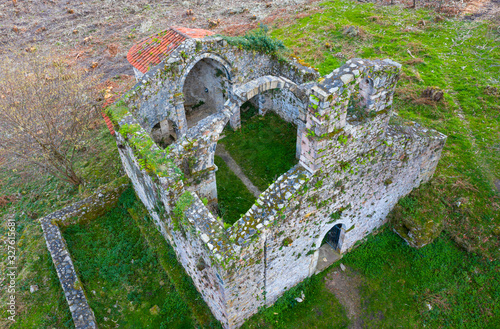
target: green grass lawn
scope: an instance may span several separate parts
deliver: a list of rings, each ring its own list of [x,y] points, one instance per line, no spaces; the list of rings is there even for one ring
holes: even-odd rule
[[[158,261],[157,256],[148,246],[127,210],[133,207],[136,200],[133,190],[129,189],[121,195],[118,206],[104,216],[86,223],[71,225],[63,233],[71,255],[89,301],[90,306],[94,312],[100,328],[113,328],[117,326],[131,328],[190,328],[194,326],[189,307],[181,298]]]
[[[364,282],[361,290],[367,328],[421,327],[436,328],[498,328],[500,324],[500,261],[489,262],[460,249],[445,232],[431,244],[418,250],[410,247],[387,227],[380,234],[371,236],[355,250],[345,255],[342,262],[360,272]],[[372,314],[383,314],[383,318],[373,317]]]
[[[256,200],[255,196],[250,192],[239,178],[234,174],[221,157],[215,156],[214,160],[218,170],[216,173],[217,189],[219,213],[224,223],[231,225],[238,220],[241,216],[247,212]]]
[[[264,116],[255,115],[246,119],[246,114],[242,114],[242,125],[240,130],[235,131],[225,130],[226,137],[218,142],[224,145],[226,149],[242,169],[245,174],[259,190],[263,191],[281,175],[287,171],[297,163],[295,156],[296,152],[296,142],[297,128],[292,124],[286,122],[273,112],[270,111]]]
[[[302,329],[310,328],[327,329],[333,329],[348,328],[349,322],[345,310],[335,297],[325,286],[325,281],[326,272],[309,278],[288,291],[272,306],[259,312],[245,323],[241,328],[279,328]],[[302,296],[302,292],[306,298],[300,304],[295,298]]]
[[[394,109],[404,118],[414,120],[449,136],[434,178],[435,202],[421,202],[430,205],[427,209],[420,209],[422,213],[434,214],[434,220],[442,222],[452,238],[470,251],[474,251],[490,259],[500,259],[500,197],[493,184],[500,179],[500,79],[500,31],[498,22],[494,23],[453,19],[437,19],[437,14],[431,11],[407,9],[397,6],[380,6],[344,0],[321,2],[318,10],[285,25],[275,20],[272,35],[281,40],[298,56],[318,67],[321,74],[327,74],[352,57],[371,58],[389,58],[403,64],[402,75],[395,94]],[[438,103],[427,102],[421,98],[422,91],[429,86],[442,89],[445,93],[444,100]],[[345,35],[344,31],[347,26],[359,27],[358,36]]]

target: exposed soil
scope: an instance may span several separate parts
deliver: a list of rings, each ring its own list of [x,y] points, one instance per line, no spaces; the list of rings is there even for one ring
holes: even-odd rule
[[[468,2],[461,14],[468,19],[474,20],[479,19],[484,19],[500,21],[500,0],[473,0]]]
[[[197,28],[211,29],[217,33],[236,34],[242,33],[257,26],[259,22],[270,23],[279,17],[286,16],[295,17],[295,13],[311,10],[316,0],[277,0],[271,1],[252,0],[243,2],[232,0],[194,0],[188,1],[158,0],[154,1],[100,0],[79,1],[73,0],[0,0],[0,57],[19,51],[33,52],[42,49],[50,49],[58,56],[63,56],[68,63],[76,63],[88,69],[95,69],[103,75],[103,80],[114,79],[119,84],[128,86],[134,82],[123,78],[127,76],[133,76],[132,66],[127,62],[126,55],[131,46],[147,36],[163,30],[170,26],[181,26]]]
[[[59,56],[63,56],[70,63],[76,63],[88,69],[96,69],[103,74],[103,80],[115,78],[115,82],[127,89],[135,81],[125,78],[133,75],[132,67],[126,59],[126,55],[131,46],[143,38],[175,25],[208,29],[229,35],[238,35],[258,26],[259,23],[270,25],[279,22],[285,24],[320,10],[317,0],[251,0],[243,2],[234,0],[192,0],[188,1],[158,0],[151,1],[145,0],[130,1],[124,0],[91,0],[87,1],[71,0],[0,0],[0,57],[18,51],[32,51],[49,48]],[[488,18],[499,10],[499,0],[473,0],[465,2],[461,9],[469,19]],[[404,0],[394,0],[399,4],[408,5],[412,1]],[[417,7],[426,6],[427,1],[417,1]],[[390,4],[392,0],[386,0],[377,4]],[[445,1],[448,6],[458,1]],[[110,91],[116,93],[114,86]]]
[[[359,274],[358,274],[348,267],[345,267],[345,271],[343,271],[339,268],[329,272],[325,279],[325,284],[328,289],[335,294],[336,297],[346,310],[347,311],[347,315],[351,322],[349,326],[350,329],[359,329],[363,328],[361,299],[359,289],[362,283],[362,280]]]

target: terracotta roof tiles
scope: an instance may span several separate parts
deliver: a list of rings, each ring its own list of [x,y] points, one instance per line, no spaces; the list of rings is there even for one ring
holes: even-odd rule
[[[160,32],[145,39],[132,47],[127,54],[128,61],[137,69],[142,73],[146,73],[150,67],[157,65],[165,59],[175,49],[184,41],[191,38],[203,38],[203,37],[215,34],[211,31],[200,29],[193,29],[181,27],[172,27],[164,31]]]

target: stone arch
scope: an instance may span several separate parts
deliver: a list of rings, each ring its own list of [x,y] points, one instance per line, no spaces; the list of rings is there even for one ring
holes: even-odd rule
[[[238,104],[238,108],[231,118],[231,128],[238,129],[241,125],[241,117],[240,108],[242,104],[256,97],[260,97],[255,105],[259,110],[259,115],[264,115],[269,108],[274,111],[287,122],[291,122],[297,126],[297,133],[296,156],[299,159],[302,152],[301,138],[300,137],[305,128],[305,122],[303,121],[309,101],[309,99],[305,91],[292,81],[282,77],[267,75],[253,80],[235,88],[235,98]],[[297,98],[301,104],[298,106],[291,105],[288,109],[286,106],[279,106],[275,109],[275,105],[270,105],[262,106],[268,100],[262,99],[261,95],[267,91],[275,90],[276,89],[285,90],[289,92]],[[290,111],[291,107],[294,109]]]
[[[320,272],[341,258],[342,247],[345,235],[346,225],[339,222],[337,222],[327,226],[324,230],[324,233],[320,235],[315,244],[317,248],[312,258],[310,270],[310,274],[318,273]],[[329,234],[338,229],[339,233],[337,243],[337,248],[335,249],[327,243],[323,243]],[[324,259],[328,259],[325,263]],[[332,249],[332,252],[328,251]]]
[[[323,239],[322,242],[324,242],[328,244],[336,251],[340,253],[342,249],[343,242],[345,235],[345,229],[346,229],[345,225],[341,223],[338,223],[334,225],[323,235]]]
[[[204,53],[197,56],[186,65],[179,80],[178,86],[182,100],[178,102],[181,107],[178,113],[186,131],[195,125],[199,121],[204,118],[221,111],[225,103],[232,95],[232,78],[231,65],[223,58],[218,55],[211,53]]]
[[[307,96],[295,83],[283,77],[279,77],[268,75],[253,80],[242,85],[238,87],[235,93],[239,99],[239,105],[240,105],[249,100],[256,95],[272,89],[288,89],[298,98],[302,100],[306,100]]]
[[[233,80],[232,66],[229,61],[219,55],[212,53],[203,53],[196,56],[185,66],[182,74],[178,83],[180,89],[181,91],[185,83],[187,77],[189,73],[198,62],[204,59],[208,58],[218,62],[225,68],[227,76],[228,76],[229,80]]]

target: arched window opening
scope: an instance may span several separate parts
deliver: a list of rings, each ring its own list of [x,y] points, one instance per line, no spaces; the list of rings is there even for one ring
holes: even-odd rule
[[[372,97],[374,90],[374,81],[370,78],[363,78],[356,87],[358,92],[354,92],[351,96],[348,104],[347,111],[347,120],[351,123],[358,122],[362,122],[372,117],[376,114],[375,111],[370,110],[370,106],[371,106],[373,102]]]
[[[177,138],[177,134],[175,125],[173,121],[168,119],[166,119],[156,124],[152,129],[151,135],[156,144],[161,147],[165,148],[175,142]]]
[[[228,74],[226,68],[219,62],[210,58],[204,58],[195,64],[186,77],[183,88],[184,100],[184,107],[188,128],[190,128],[203,119],[222,110],[225,102],[229,97],[230,89],[231,88]]]

